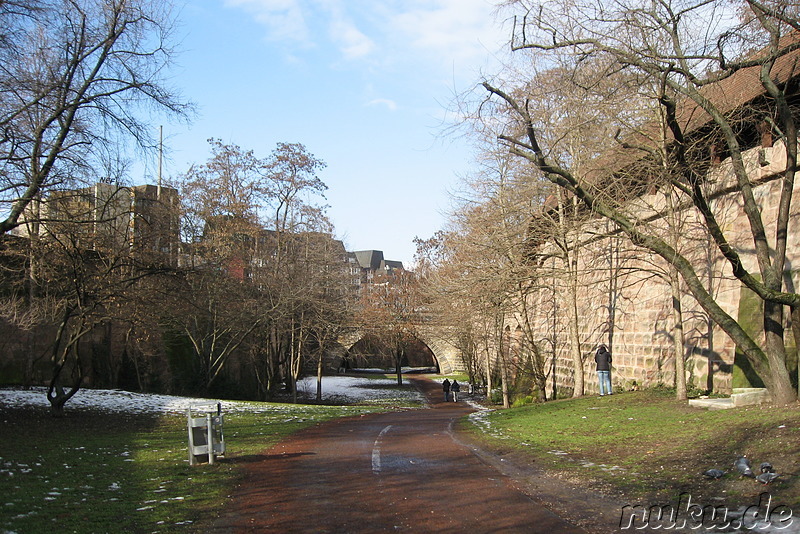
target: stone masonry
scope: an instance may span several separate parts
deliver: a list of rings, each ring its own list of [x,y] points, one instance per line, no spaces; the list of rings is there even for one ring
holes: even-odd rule
[[[613,357],[612,379],[615,388],[647,387],[657,384],[674,385],[675,353],[672,337],[673,329],[672,301],[665,260],[637,248],[603,221],[595,221],[584,226],[575,237],[578,253],[577,284],[580,348],[584,363],[586,394],[597,391],[593,355],[598,344],[611,342]],[[705,313],[684,288],[681,299],[684,323],[687,382],[694,387],[729,393],[733,386],[735,346],[725,333],[710,322]],[[537,294],[532,320],[541,338],[555,347],[549,361],[550,381],[564,394],[570,393],[574,383],[573,361],[571,357],[567,314],[569,290],[559,258],[548,259],[553,275]],[[739,319],[746,290],[731,274],[730,267],[702,229],[692,206],[683,206],[680,216],[679,249],[696,267],[707,288],[729,315]],[[712,207],[751,272],[757,273],[748,223],[737,196],[725,190],[734,180],[729,161],[724,161],[710,171],[710,182],[717,185]],[[768,236],[773,240],[779,184],[778,175],[785,167],[785,152],[781,144],[772,147],[751,149],[745,155],[768,230]],[[664,219],[665,201],[663,193],[657,192],[637,199],[630,207],[638,218],[666,237],[668,230]],[[796,185],[791,222],[788,267],[793,271],[800,263],[799,192]],[[791,334],[787,329],[787,341],[791,342]]]

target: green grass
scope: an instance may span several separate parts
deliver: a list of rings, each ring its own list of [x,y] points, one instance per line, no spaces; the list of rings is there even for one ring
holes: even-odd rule
[[[184,415],[113,415],[97,411],[82,410],[62,419],[54,419],[42,408],[4,408],[0,413],[0,496],[0,532],[31,533],[45,532],[94,533],[119,532],[147,533],[194,532],[199,521],[208,520],[222,506],[235,485],[243,463],[294,431],[327,419],[382,410],[377,406],[345,407],[253,403],[258,408],[273,408],[263,413],[228,413],[225,420],[226,458],[212,465],[188,466],[186,419]]]
[[[438,381],[442,381],[446,378],[451,381],[455,379],[461,383],[469,384],[469,376],[464,373],[459,374],[439,375],[425,375],[431,378]]]
[[[116,415],[90,410],[71,412],[65,419],[54,419],[42,408],[3,408],[0,412],[0,532],[33,533],[52,531],[82,533],[126,532],[143,533],[198,532],[222,508],[239,479],[241,467],[291,432],[330,418],[383,410],[388,406],[354,406],[346,407],[251,403],[257,412],[226,412],[225,434],[228,450],[225,459],[213,465],[188,466],[185,415]],[[678,494],[688,491],[696,501],[724,498],[737,504],[757,502],[760,492],[769,491],[777,502],[800,508],[800,410],[796,407],[754,407],[720,411],[692,409],[666,391],[639,391],[604,398],[590,397],[557,401],[494,412],[463,424],[489,447],[522,453],[540,466],[580,483],[616,491],[639,502],[675,501]],[[730,471],[734,458],[745,453],[755,465],[769,459],[783,476],[768,488],[731,474],[719,481],[707,481],[699,474],[712,466]]]
[[[694,408],[674,400],[673,392],[651,390],[619,394],[603,398],[591,397],[563,400],[493,412],[466,426],[492,447],[522,451],[540,465],[585,483],[589,481],[635,499],[673,499],[684,491],[698,498],[720,498],[747,501],[767,490],[785,504],[800,505],[800,409],[796,407],[752,407],[715,411]],[[739,455],[748,455],[756,470],[762,461],[771,461],[782,477],[767,487],[731,472],[733,462]],[[723,480],[711,482],[700,475],[709,468],[719,468],[730,472]]]

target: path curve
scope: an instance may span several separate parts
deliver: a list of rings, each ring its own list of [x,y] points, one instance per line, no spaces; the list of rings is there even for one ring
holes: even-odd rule
[[[464,403],[444,403],[439,383],[416,377],[413,382],[426,396],[432,408],[346,418],[325,423],[300,431],[268,450],[262,460],[248,465],[244,479],[219,517],[206,532],[210,534],[260,532],[288,533],[295,532],[351,534],[384,532],[489,533],[585,533],[582,529],[557,516],[514,487],[513,481],[486,463],[453,438],[452,422],[474,410]]]

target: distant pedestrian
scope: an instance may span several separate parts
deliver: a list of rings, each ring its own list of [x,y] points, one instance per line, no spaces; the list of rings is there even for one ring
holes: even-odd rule
[[[449,396],[451,385],[450,386],[450,382],[447,378],[443,381],[442,386],[442,387],[444,394],[444,398],[445,402],[449,402]]]
[[[450,387],[453,396],[453,400],[454,402],[458,402],[458,394],[460,390],[460,386],[455,378]]]
[[[613,394],[610,374],[611,370],[612,356],[605,345],[601,344],[598,348],[595,355],[596,369],[598,380],[600,396],[609,395]]]

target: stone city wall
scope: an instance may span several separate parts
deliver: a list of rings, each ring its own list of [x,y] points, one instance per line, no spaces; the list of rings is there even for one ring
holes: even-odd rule
[[[578,242],[577,284],[580,349],[584,363],[586,393],[597,392],[593,355],[598,344],[612,342],[613,364],[612,378],[615,388],[649,387],[658,384],[674,385],[675,351],[673,340],[673,310],[667,263],[661,258],[643,249],[637,249],[623,236],[608,231],[614,229],[606,222],[596,221],[583,227]],[[688,385],[701,389],[730,393],[734,374],[735,345],[721,329],[710,322],[702,309],[681,283],[681,298],[685,337],[684,350]],[[559,395],[570,395],[575,384],[568,321],[570,287],[563,274],[563,260],[551,257],[547,264],[554,269],[549,283],[539,284],[545,288],[536,293],[531,320],[543,342],[542,347],[550,351],[548,395],[552,395],[553,381]],[[692,262],[708,290],[727,313],[738,319],[745,289],[731,274],[730,268],[704,230],[693,207],[682,206],[678,231],[680,252]],[[758,274],[749,227],[738,196],[729,189],[735,179],[727,161],[714,168],[710,176],[718,191],[711,205],[723,229],[742,256],[751,273]],[[756,191],[770,240],[774,240],[774,227],[780,183],[775,177],[785,166],[785,153],[781,145],[768,148],[754,148],[745,154],[753,180],[759,182]],[[630,207],[643,222],[669,241],[670,235],[665,217],[665,200],[662,192],[638,198]],[[796,190],[790,227],[788,270],[794,270],[800,261],[799,194]],[[788,330],[787,342],[794,343]]]

